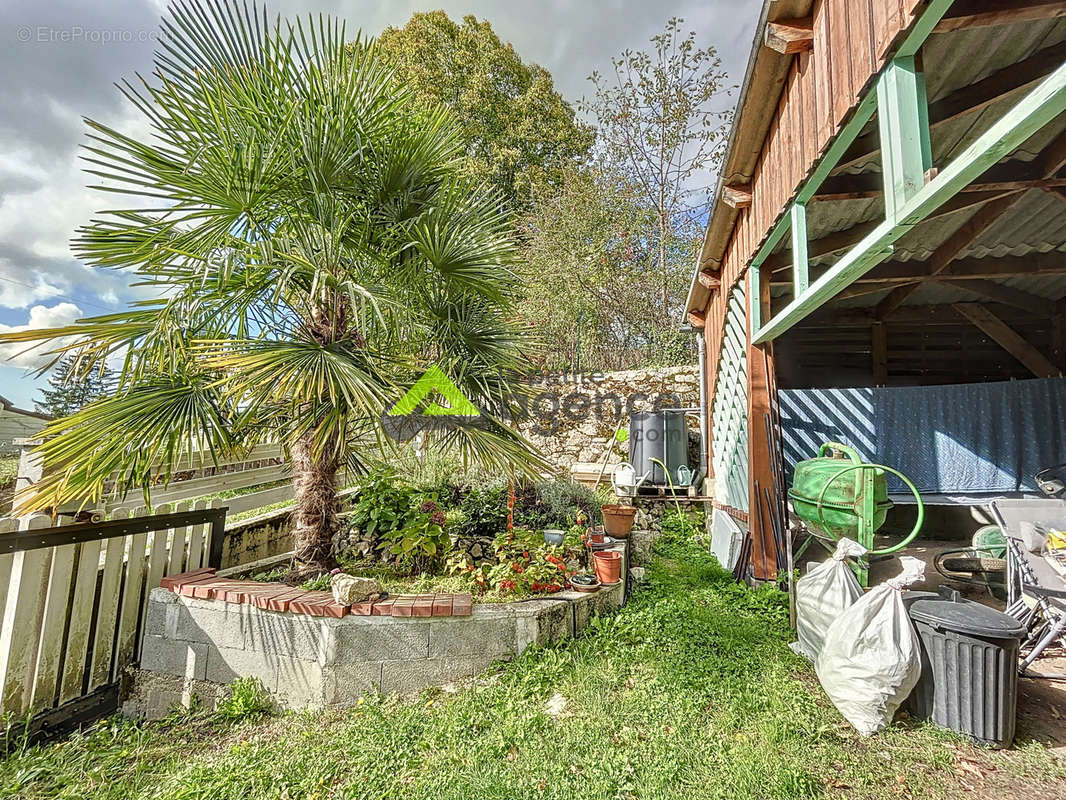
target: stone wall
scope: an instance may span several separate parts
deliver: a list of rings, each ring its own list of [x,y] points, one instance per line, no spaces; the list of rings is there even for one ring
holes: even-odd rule
[[[623,582],[590,594],[568,591],[524,602],[475,605],[471,616],[426,618],[352,615],[336,618],[267,611],[250,605],[180,596],[166,589],[155,589],[150,596],[139,669],[133,673],[132,688],[123,710],[130,715],[161,717],[175,703],[189,704],[193,694],[210,706],[224,696],[223,686],[239,677],[256,676],[281,704],[291,708],[351,705],[370,690],[406,694],[428,687],[473,677],[494,661],[514,658],[532,644],[550,644],[582,633],[593,616],[615,610],[623,604],[627,566],[623,564]]]
[[[662,520],[665,513],[675,509],[675,502],[673,498],[647,495],[639,495],[632,500],[637,510],[630,535],[631,557],[634,564],[645,564],[650,561],[655,540],[662,534]],[[677,501],[683,513],[687,515],[692,522],[699,522],[703,527],[707,524],[712,508],[709,502],[690,499],[686,497],[678,497]]]
[[[520,425],[520,430],[540,452],[565,475],[576,462],[598,462],[603,459],[606,443],[614,434],[620,418],[627,429],[629,411],[680,407],[697,408],[699,404],[698,366],[691,366],[626,371],[582,376],[582,381],[547,380],[533,384],[534,398],[530,406],[530,420]],[[609,464],[627,460],[628,444],[614,447]],[[698,422],[694,416],[692,423],[698,431]]]

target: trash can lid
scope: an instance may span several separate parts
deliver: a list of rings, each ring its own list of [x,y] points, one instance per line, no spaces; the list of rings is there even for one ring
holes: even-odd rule
[[[904,603],[912,620],[919,621],[940,629],[989,638],[1022,638],[1026,629],[1019,621],[999,611],[979,603],[962,598],[959,592],[948,587],[940,587],[939,593],[920,592],[908,593],[919,597],[904,597]]]

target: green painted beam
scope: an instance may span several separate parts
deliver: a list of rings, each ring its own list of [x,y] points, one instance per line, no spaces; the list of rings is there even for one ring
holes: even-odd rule
[[[844,126],[827,149],[825,154],[796,197],[796,203],[806,204],[816,194],[822,183],[830,174],[850,146],[873,116],[877,106],[876,93],[869,92],[862,100],[850,119]]]
[[[761,267],[753,265],[749,269],[748,273],[750,290],[748,299],[749,303],[749,318],[751,326],[751,331],[756,332],[761,328],[763,323],[762,316],[760,284],[761,277],[760,273]]]
[[[816,310],[890,254],[894,243],[933,211],[978,177],[982,172],[1016,149],[1031,136],[1066,109],[1066,64],[1063,64],[1020,101],[901,206],[894,221],[885,220],[846,254],[804,292],[765,324],[754,328],[753,342],[760,343],[774,339]]]
[[[793,263],[793,283],[794,297],[798,297],[806,291],[809,285],[808,247],[806,216],[806,208],[804,204],[794,203],[791,208],[791,228]]]
[[[903,58],[916,55],[933,30],[953,4],[953,0],[931,0],[912,27],[896,52],[896,58]]]
[[[914,56],[895,59],[886,66],[878,80],[876,88],[884,186],[885,216],[888,221],[895,222],[906,202],[924,186],[926,173],[932,164],[927,105],[924,77],[916,68]]]

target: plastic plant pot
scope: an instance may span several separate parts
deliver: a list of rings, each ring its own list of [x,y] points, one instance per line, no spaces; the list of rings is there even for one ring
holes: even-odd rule
[[[565,533],[561,530],[557,529],[547,529],[543,532],[545,543],[548,545],[561,546],[563,545]]]
[[[602,505],[601,510],[603,515],[605,532],[616,538],[627,538],[633,526],[636,512],[635,507],[616,504]]]
[[[597,578],[603,586],[617,584],[620,580],[622,557],[621,553],[614,551],[593,552],[593,566]]]

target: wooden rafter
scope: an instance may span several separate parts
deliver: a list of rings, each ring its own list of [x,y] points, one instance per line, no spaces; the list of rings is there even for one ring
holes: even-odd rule
[[[750,206],[753,198],[752,193],[752,189],[750,184],[733,184],[722,187],[722,201],[733,208],[740,209]]]
[[[1060,374],[1060,370],[1029,342],[987,308],[978,304],[954,304],[953,308],[1019,361],[1037,377],[1052,377]]]
[[[1032,311],[1042,316],[1053,316],[1056,312],[1056,303],[1049,299],[986,279],[964,279],[944,282],[946,284],[957,287],[994,301]]]
[[[815,259],[847,250],[859,241],[877,226],[875,222],[865,222],[808,242],[808,259]],[[930,214],[924,221],[934,220],[1001,198],[1012,196],[1016,190],[956,195]],[[792,268],[792,255],[787,251],[772,255],[763,262],[763,268],[773,272]]]
[[[714,291],[720,287],[721,281],[717,274],[714,270],[707,268],[702,268],[697,276],[699,283],[706,288]]]
[[[930,273],[934,277],[945,271],[953,260],[986,231],[1020,200],[1024,193],[1019,192],[990,202],[985,205],[934,251],[929,261]],[[1045,179],[1050,179],[1066,162],[1066,130],[1057,136],[1041,153],[1038,158]],[[878,304],[875,315],[882,320],[898,309],[917,289],[920,284],[909,284],[892,290],[887,297]]]
[[[1007,210],[1018,202],[1021,195],[1017,194],[1001,198],[985,205],[944,242],[936,248],[928,261],[930,273],[934,277],[947,268],[950,263],[976,239],[998,221]],[[909,284],[892,290],[887,297],[878,304],[876,311],[876,317],[883,320],[895,311],[916,291],[920,284]]]
[[[705,313],[699,311],[689,310],[687,316],[690,324],[695,328],[704,328],[706,324],[706,317]]]
[[[995,303],[963,303],[939,304],[924,306],[906,306],[889,320],[883,322],[887,326],[901,325],[942,326],[958,326],[965,323],[956,313],[957,306],[982,306],[992,311],[1003,321],[1017,323],[1040,319],[1038,315],[1020,310],[1014,307]],[[865,328],[880,321],[875,318],[870,308],[846,308],[830,307],[813,315],[795,329],[800,330],[823,330],[834,327],[846,328],[851,327]]]
[[[812,49],[814,40],[813,19],[810,17],[787,20],[781,20],[767,23],[764,35],[764,44],[771,49],[782,54],[793,54]]]
[[[1041,276],[1066,275],[1066,254],[1058,250],[1045,253],[1034,253],[1023,257],[981,258],[971,258],[956,260],[944,271],[935,277],[935,281],[950,282],[975,278],[1006,278],[1022,276]],[[897,284],[926,281],[934,279],[929,271],[929,263],[924,261],[889,261],[880,265],[874,270],[856,280],[852,286],[869,285],[882,290]],[[773,287],[791,286],[791,280],[781,279],[772,282]]]
[[[1066,41],[1043,49],[1021,61],[1006,67],[974,83],[958,89],[938,100],[929,104],[929,125],[931,131],[961,117],[978,112],[999,101],[1034,84],[1049,74],[1066,60]],[[854,165],[866,162],[880,150],[879,132],[875,131],[855,139],[834,169],[836,173]]]
[[[939,34],[976,28],[1043,20],[1066,16],[1066,3],[1061,0],[998,0],[994,3],[987,2],[966,4],[953,15],[944,16],[932,31]]]

